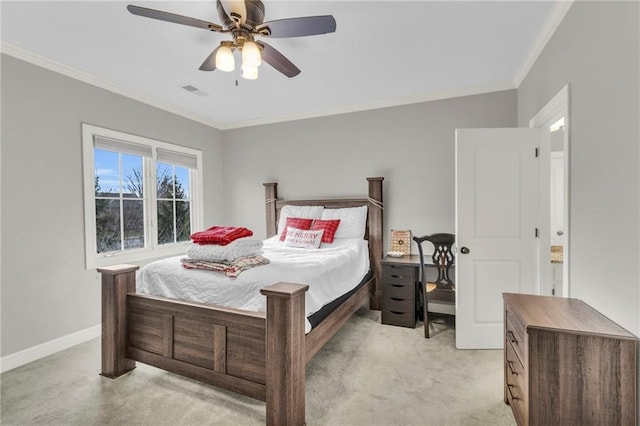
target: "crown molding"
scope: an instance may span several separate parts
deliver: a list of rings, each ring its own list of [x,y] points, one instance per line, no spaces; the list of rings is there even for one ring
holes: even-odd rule
[[[424,94],[393,98],[384,100],[325,109],[301,113],[261,118],[259,119],[234,122],[224,125],[220,130],[226,130],[291,121],[358,112],[425,102],[447,99],[480,94],[516,89],[512,81],[502,81],[483,85],[432,92]]]
[[[166,111],[200,123],[218,129],[222,128],[222,124],[208,118],[176,106],[172,104],[125,87],[81,70],[32,52],[5,41],[1,41],[0,48],[0,52],[66,76],[89,84],[115,93],[143,103]]]
[[[370,102],[306,112],[224,123],[212,120],[156,98],[141,93],[86,72],[19,47],[7,42],[2,41],[0,45],[0,52],[44,68],[149,105],[220,130],[226,130],[292,121],[385,108],[486,93],[513,89],[517,88],[512,81],[505,81],[486,84],[394,98]]]
[[[538,35],[530,47],[525,58],[514,75],[513,80],[516,87],[519,87],[542,51],[545,47],[559,25],[572,5],[575,0],[558,0],[552,9],[545,23],[538,34]]]

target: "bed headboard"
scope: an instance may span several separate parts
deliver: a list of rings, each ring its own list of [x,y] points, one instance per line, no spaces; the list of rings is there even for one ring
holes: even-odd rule
[[[327,199],[305,200],[282,200],[277,197],[277,183],[273,182],[263,184],[265,188],[265,194],[267,238],[276,234],[280,210],[285,205],[319,205],[329,208],[339,208],[368,206],[367,227],[365,237],[369,242],[369,248],[370,264],[375,277],[375,281],[370,300],[370,308],[379,310],[381,301],[381,260],[383,256],[383,197],[382,187],[383,177],[369,177],[368,182],[368,197],[359,199]]]

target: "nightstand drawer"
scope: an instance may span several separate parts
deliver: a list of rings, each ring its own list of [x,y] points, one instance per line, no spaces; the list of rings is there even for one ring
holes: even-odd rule
[[[415,300],[415,283],[411,283],[404,285],[399,285],[389,284],[386,282],[384,282],[383,287],[383,298],[395,298],[400,299]]]
[[[416,268],[412,266],[404,266],[388,264],[384,264],[382,270],[382,279],[385,284],[411,284],[415,283],[416,279],[415,272]]]
[[[382,309],[382,323],[385,324],[400,326],[415,328],[415,314],[413,311],[404,313],[400,312],[389,311]]]
[[[415,308],[415,302],[413,299],[409,299],[389,297],[385,296],[382,300],[382,309],[389,311],[405,313],[409,313],[414,312]]]

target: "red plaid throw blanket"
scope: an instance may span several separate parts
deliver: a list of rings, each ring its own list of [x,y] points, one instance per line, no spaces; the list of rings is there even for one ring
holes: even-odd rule
[[[211,244],[226,245],[237,239],[252,236],[253,232],[246,228],[242,227],[220,226],[214,226],[204,231],[197,232],[191,235],[191,238],[194,243],[203,244]]]
[[[229,277],[237,277],[242,272],[248,269],[258,266],[265,265],[270,263],[269,259],[263,257],[258,255],[258,256],[241,257],[229,262],[225,261],[215,262],[197,259],[193,259],[186,257],[181,259],[182,267],[189,269],[198,269],[222,272]]]

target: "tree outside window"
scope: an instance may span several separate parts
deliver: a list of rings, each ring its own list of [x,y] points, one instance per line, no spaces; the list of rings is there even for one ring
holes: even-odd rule
[[[166,244],[189,240],[191,231],[190,217],[189,186],[189,169],[179,166],[163,163],[158,163],[156,172],[157,178],[157,208],[158,244]]]
[[[95,162],[94,187],[96,211],[96,247],[97,253],[103,253],[145,247],[144,218],[144,196],[142,175],[143,165],[143,157],[99,149],[95,149]]]
[[[145,247],[144,218],[144,188],[143,157],[99,149],[95,149],[95,161],[96,165],[94,183],[96,211],[96,244],[97,254]],[[189,192],[189,168],[163,163],[158,163],[156,172],[157,226],[158,244],[169,244],[189,240],[191,231]]]

